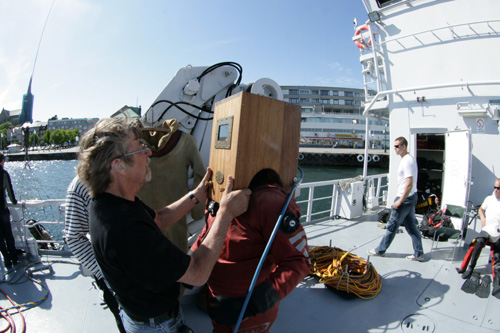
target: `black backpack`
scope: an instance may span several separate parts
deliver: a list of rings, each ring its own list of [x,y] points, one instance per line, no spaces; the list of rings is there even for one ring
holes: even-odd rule
[[[378,212],[378,221],[382,223],[387,223],[390,217],[391,213],[391,209],[387,208],[384,208],[384,209]]]
[[[431,210],[423,216],[422,222],[419,227],[423,237],[433,238],[438,228],[442,227],[454,229],[453,223],[451,221],[450,217],[445,215],[445,212],[442,210]],[[449,237],[448,232],[440,236],[440,240],[447,241]]]

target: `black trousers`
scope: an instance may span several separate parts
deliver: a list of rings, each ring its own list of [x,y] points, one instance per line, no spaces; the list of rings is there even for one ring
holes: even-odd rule
[[[109,309],[113,314],[120,333],[126,333],[119,312],[119,305],[113,293],[107,286],[103,278],[95,280],[97,286],[102,290],[103,294],[104,301],[107,305]]]
[[[11,227],[10,218],[10,213],[8,209],[4,210],[0,210],[0,251],[3,256],[5,264],[11,264],[12,262],[17,263],[18,259],[15,246],[15,242],[12,231]]]
[[[483,235],[482,231],[475,240],[474,247],[469,265],[469,269],[474,269],[483,247],[485,246],[486,242],[489,238],[489,235]],[[495,274],[496,275],[500,274],[500,240],[495,243],[495,247],[493,253],[494,266]]]

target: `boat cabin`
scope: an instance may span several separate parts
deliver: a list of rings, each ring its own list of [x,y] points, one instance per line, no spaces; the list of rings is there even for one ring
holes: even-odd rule
[[[417,160],[419,169],[418,188],[420,194],[435,194],[441,196],[442,205],[451,204],[463,206],[480,205],[486,196],[492,193],[494,180],[500,177],[500,157],[497,150],[500,145],[499,125],[500,115],[500,69],[493,55],[500,54],[500,26],[496,1],[471,2],[466,0],[448,1],[395,1],[363,0],[370,18],[365,24],[359,23],[352,40],[360,50],[360,60],[366,89],[372,89],[378,93],[366,100],[364,115],[370,117],[386,113],[391,126],[390,147],[397,137],[404,136],[409,142],[409,151]],[[400,159],[391,148],[389,174],[388,206],[396,195],[397,182],[397,171]],[[434,15],[437,10],[443,15]]]

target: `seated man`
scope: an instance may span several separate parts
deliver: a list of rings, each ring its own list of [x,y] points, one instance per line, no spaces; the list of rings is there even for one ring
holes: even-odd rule
[[[482,230],[476,238],[468,269],[460,270],[459,271],[464,279],[468,279],[472,274],[482,249],[487,241],[495,245],[494,254],[494,258],[495,265],[494,269],[495,273],[495,278],[493,284],[493,296],[500,291],[500,211],[500,178],[495,180],[493,194],[485,198],[478,212],[481,219]]]
[[[208,311],[213,323],[214,332],[232,332],[237,321],[256,269],[285,203],[287,196],[278,174],[271,170],[264,170],[256,174],[249,187],[252,194],[247,212],[233,219],[224,243],[223,249],[208,280]],[[247,332],[268,332],[278,313],[279,301],[286,297],[308,273],[310,264],[308,256],[307,239],[303,228],[298,222],[295,228],[280,227],[264,263],[246,310],[244,318],[239,328]],[[191,250],[196,250],[211,228],[215,218],[208,214],[207,224]],[[299,217],[301,212],[293,199],[287,209],[287,214],[294,214]]]

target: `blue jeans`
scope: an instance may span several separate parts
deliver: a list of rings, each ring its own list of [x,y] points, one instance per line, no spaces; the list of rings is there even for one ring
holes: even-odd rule
[[[131,333],[137,333],[141,332],[156,333],[154,332],[163,333],[193,332],[190,328],[185,325],[182,310],[179,306],[179,313],[176,318],[174,318],[158,323],[139,323],[134,321],[127,315],[123,309],[120,309],[120,316],[122,320],[126,332]]]
[[[398,229],[404,223],[405,228],[410,236],[411,237],[414,250],[414,256],[420,256],[424,254],[422,244],[421,234],[418,228],[418,223],[415,217],[415,208],[417,201],[417,195],[414,194],[406,198],[398,209],[391,208],[391,215],[387,225],[386,233],[382,239],[379,245],[375,250],[378,254],[384,254],[394,239]],[[396,197],[395,202],[400,198]]]

